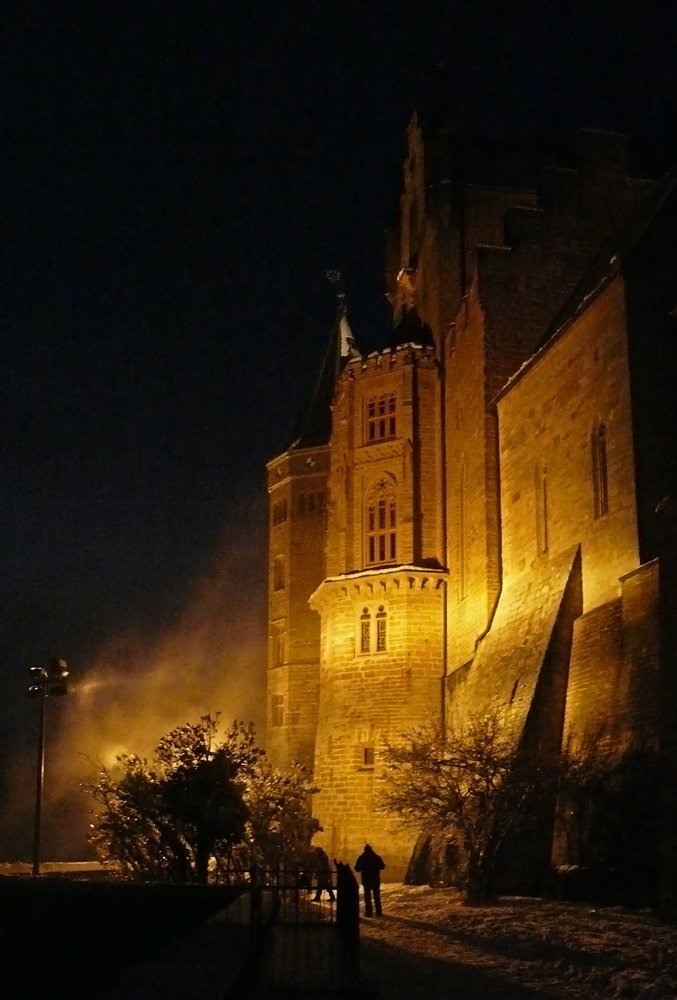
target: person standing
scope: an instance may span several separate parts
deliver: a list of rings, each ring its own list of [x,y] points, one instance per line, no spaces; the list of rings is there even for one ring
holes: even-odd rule
[[[369,844],[365,844],[364,850],[355,863],[355,870],[360,873],[364,890],[365,912],[366,917],[372,917],[372,901],[377,917],[381,917],[382,913],[380,893],[380,872],[386,867],[382,859]]]
[[[331,902],[335,901],[332,883],[332,874],[329,859],[326,853],[321,847],[317,846],[314,850],[314,866],[317,873],[316,880],[316,892],[313,901],[320,902],[323,891],[327,891]]]

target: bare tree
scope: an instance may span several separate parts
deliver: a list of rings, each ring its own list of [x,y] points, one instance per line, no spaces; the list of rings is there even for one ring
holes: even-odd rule
[[[465,859],[466,903],[479,906],[493,895],[497,863],[502,846],[527,810],[531,813],[552,789],[553,773],[533,755],[526,753],[507,731],[499,713],[494,710],[469,717],[465,724],[443,733],[438,729],[422,728],[405,734],[397,744],[387,745],[384,755],[387,778],[381,804],[383,809],[398,816],[403,824],[454,840]]]

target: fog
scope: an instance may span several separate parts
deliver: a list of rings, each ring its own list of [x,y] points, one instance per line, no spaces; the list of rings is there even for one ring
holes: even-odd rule
[[[194,583],[193,594],[173,624],[163,629],[135,626],[108,640],[84,669],[72,671],[67,698],[48,698],[42,857],[46,859],[73,860],[91,856],[85,841],[93,802],[81,786],[95,780],[99,764],[110,765],[118,754],[127,752],[149,757],[160,738],[172,728],[219,711],[225,729],[235,718],[255,723],[263,745],[265,661],[265,594],[264,543],[247,525],[246,518],[236,517],[224,530],[219,550],[206,573]],[[4,841],[22,844],[21,855],[29,850],[35,794],[35,755],[23,748],[12,760],[4,809]]]

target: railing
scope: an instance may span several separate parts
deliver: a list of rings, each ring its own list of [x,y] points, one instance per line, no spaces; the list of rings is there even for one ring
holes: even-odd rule
[[[275,996],[275,990],[292,989],[340,993],[359,983],[359,900],[357,883],[350,867],[339,863],[333,870],[321,872],[299,868],[254,868],[239,875],[245,886],[244,891],[231,908],[229,919],[249,927],[251,959],[250,969],[264,995]]]

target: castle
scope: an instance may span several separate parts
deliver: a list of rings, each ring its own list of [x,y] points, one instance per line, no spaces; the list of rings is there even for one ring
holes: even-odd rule
[[[269,577],[268,749],[280,766],[295,759],[310,767],[320,788],[313,807],[324,831],[317,838],[331,856],[353,861],[367,839],[384,855],[391,879],[403,876],[416,839],[375,808],[383,778],[382,744],[417,726],[454,722],[494,706],[527,746],[547,754],[601,726],[620,744],[670,742],[673,605],[674,409],[672,379],[677,333],[677,183],[672,176],[660,183],[628,177],[626,139],[616,134],[582,130],[567,144],[491,143],[455,137],[443,129],[425,131],[415,116],[409,125],[398,224],[387,236],[387,293],[393,315],[393,333],[384,348],[363,357],[351,342],[343,306],[339,310],[336,343],[341,362],[329,356],[291,444],[267,465],[269,500]]]

